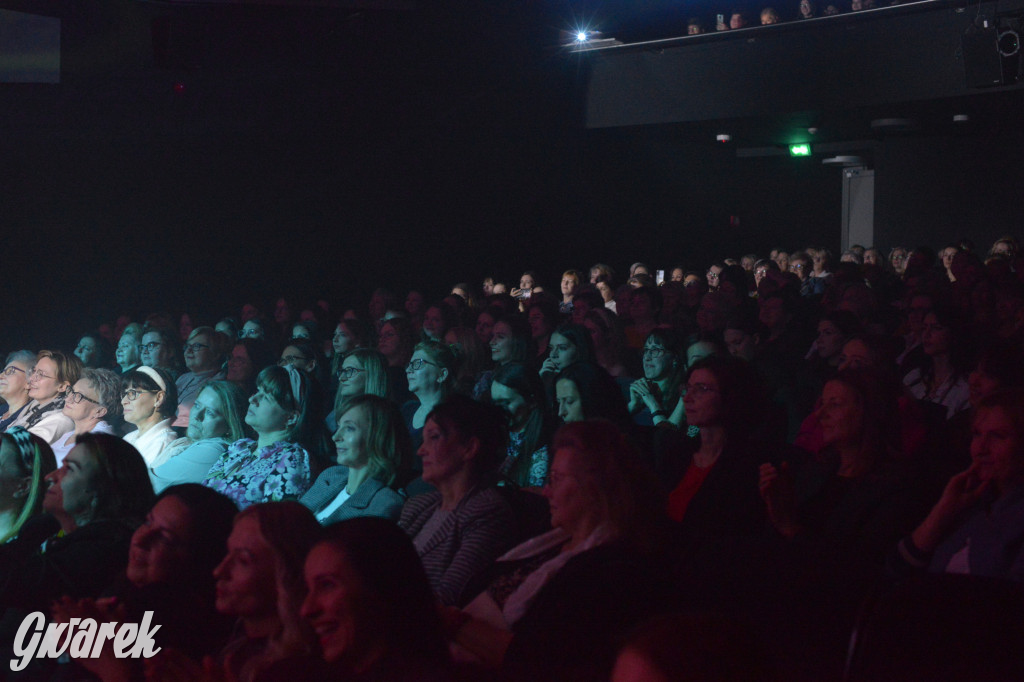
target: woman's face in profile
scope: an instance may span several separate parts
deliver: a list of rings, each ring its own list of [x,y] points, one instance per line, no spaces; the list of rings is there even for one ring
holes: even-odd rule
[[[365,392],[366,379],[365,372],[356,356],[349,356],[343,361],[341,369],[339,371],[339,392],[344,397],[350,397],[361,395]]]
[[[0,507],[18,509],[19,504],[16,498],[20,496],[23,498],[22,491],[27,491],[31,483],[31,476],[21,476],[16,458],[21,457],[17,448],[5,439],[0,444]]]
[[[126,576],[136,587],[173,583],[187,570],[190,551],[192,517],[188,508],[177,496],[169,495],[157,502],[148,514],[145,522],[136,529],[131,539]]]
[[[496,363],[500,364],[511,360],[512,354],[511,342],[512,336],[512,331],[510,326],[503,322],[497,322],[493,328],[493,334],[490,344],[492,359]]]
[[[322,655],[326,662],[336,662],[344,657],[358,659],[360,653],[353,651],[359,641],[359,607],[362,581],[343,553],[330,544],[321,542],[312,549],[306,559],[304,573],[307,591],[300,613],[317,635]]]
[[[73,447],[66,456],[59,468],[45,477],[49,485],[44,498],[43,508],[46,512],[52,514],[56,513],[65,514],[75,518],[88,514],[96,495],[93,484],[99,465],[91,450],[87,446],[80,444]]]
[[[369,417],[366,406],[357,406],[346,411],[338,421],[338,427],[333,436],[333,441],[335,445],[337,463],[350,469],[360,469],[368,465],[368,452],[366,446],[369,429]]]
[[[982,481],[993,481],[1003,486],[1017,483],[1024,479],[1024,449],[1018,433],[1018,426],[1000,406],[980,409],[973,420],[973,432],[970,450],[971,456],[978,478]]]
[[[454,479],[470,465],[471,448],[469,440],[463,438],[459,433],[446,432],[434,419],[427,418],[423,432],[423,441],[416,455],[421,458],[423,469],[422,479],[426,482],[437,486]]]
[[[335,331],[332,341],[333,352],[342,355],[347,353],[354,349],[355,345],[354,339],[345,324],[338,324]]]
[[[822,429],[823,445],[840,445],[858,442],[863,426],[863,409],[860,397],[854,389],[839,381],[833,380],[826,383],[821,396],[821,405],[817,411],[818,420]]]
[[[237,521],[228,539],[226,556],[213,572],[216,582],[216,608],[219,613],[232,616],[251,618],[273,615],[276,611],[277,597],[276,574],[276,557],[272,549],[262,536],[257,519],[249,515]]]

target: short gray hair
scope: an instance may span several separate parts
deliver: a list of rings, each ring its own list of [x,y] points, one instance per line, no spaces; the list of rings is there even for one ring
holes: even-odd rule
[[[25,364],[30,367],[34,367],[36,362],[36,353],[26,350],[18,350],[10,353],[6,359],[5,366],[6,366],[13,362],[20,362]]]
[[[112,417],[121,413],[122,384],[121,377],[112,370],[103,368],[87,368],[82,372],[81,379],[88,382],[96,391],[98,395],[98,402],[107,409],[107,416]]]

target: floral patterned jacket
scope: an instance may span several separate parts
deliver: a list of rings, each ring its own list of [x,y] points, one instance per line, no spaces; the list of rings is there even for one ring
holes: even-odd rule
[[[311,487],[311,472],[308,452],[300,444],[282,441],[262,448],[253,439],[242,439],[230,445],[225,453],[216,461],[207,474],[203,484],[228,496],[242,509],[257,503],[298,498]]]

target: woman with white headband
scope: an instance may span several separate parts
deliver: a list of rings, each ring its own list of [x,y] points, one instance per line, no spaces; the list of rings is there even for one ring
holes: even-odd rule
[[[296,498],[306,492],[314,478],[325,465],[327,452],[332,446],[323,423],[323,399],[316,380],[308,374],[289,367],[272,366],[261,370],[257,382],[257,391],[250,399],[245,421],[257,433],[257,440],[244,438],[233,443],[212,467],[203,483],[228,496],[242,509],[257,503]]]
[[[177,414],[177,391],[175,383],[167,370],[145,366],[140,366],[125,377],[122,401],[124,420],[138,428],[123,439],[136,447],[150,469],[157,467],[166,459],[165,450],[178,436],[171,426]]]

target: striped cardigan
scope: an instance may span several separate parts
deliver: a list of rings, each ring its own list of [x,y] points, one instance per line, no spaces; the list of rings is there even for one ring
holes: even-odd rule
[[[444,605],[463,606],[474,594],[464,594],[475,578],[490,568],[494,560],[513,545],[516,535],[516,524],[513,512],[505,498],[496,487],[476,487],[460,501],[455,509],[430,538],[420,553],[420,557],[434,592]],[[433,514],[441,507],[441,494],[435,491],[413,497],[403,506],[399,525],[414,539]]]

